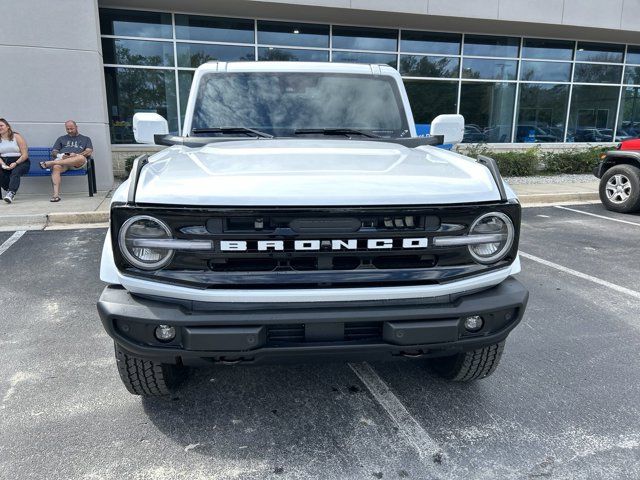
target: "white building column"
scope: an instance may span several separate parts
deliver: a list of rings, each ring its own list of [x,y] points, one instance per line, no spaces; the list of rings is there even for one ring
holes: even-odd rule
[[[22,134],[30,147],[51,147],[58,136],[65,134],[64,122],[69,119],[76,120],[81,133],[90,137],[93,141],[98,190],[111,188],[113,181],[111,153],[99,25],[97,0],[21,0],[10,1],[0,16],[0,117],[6,118],[15,130]],[[41,193],[50,191],[51,185],[47,177],[24,177],[19,191],[25,193]],[[86,177],[63,177],[62,192],[87,192]]]

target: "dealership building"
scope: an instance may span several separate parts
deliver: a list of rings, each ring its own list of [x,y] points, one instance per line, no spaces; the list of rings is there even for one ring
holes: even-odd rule
[[[179,135],[195,67],[207,61],[266,61],[270,60],[373,63],[391,65],[403,75],[416,124],[427,124],[440,113],[460,113],[466,118],[465,141],[507,144],[564,144],[610,142],[640,135],[640,0],[307,0],[297,1],[227,0],[7,0],[0,15],[0,112],[32,147],[49,146],[64,132],[63,121],[74,118],[81,132],[93,138],[99,190],[111,187],[114,173],[122,172],[124,159],[147,147],[134,145],[131,123],[135,112],[157,112],[168,120],[170,130]],[[24,191],[49,189],[46,179],[30,178],[24,181]],[[83,178],[65,178],[65,191],[86,189]]]

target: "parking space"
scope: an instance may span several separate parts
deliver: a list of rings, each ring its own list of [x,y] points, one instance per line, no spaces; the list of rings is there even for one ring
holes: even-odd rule
[[[618,214],[607,211],[599,204],[525,209],[521,237],[521,251],[621,286],[634,289],[637,284],[636,272],[640,272],[640,255],[636,254],[640,230],[640,216]]]
[[[11,231],[9,231],[5,232],[1,231],[0,232],[0,245],[1,245],[15,233]]]
[[[524,322],[510,335],[500,367],[492,377],[469,385],[449,384],[431,375],[423,361],[374,362],[369,367],[388,390],[373,391],[358,377],[362,365],[329,364],[202,369],[195,373],[176,397],[170,400],[143,401],[127,393],[117,376],[111,342],[100,325],[94,306],[102,287],[97,277],[104,230],[28,231],[0,257],[0,272],[10,272],[10,288],[0,289],[0,418],[0,478],[74,478],[247,479],[278,478],[369,479],[376,478],[455,479],[534,478],[599,479],[640,478],[640,427],[639,386],[640,301],[634,296],[639,260],[634,253],[640,238],[640,216],[610,214],[599,205],[578,205],[569,210],[552,207],[524,209],[521,249],[533,257],[523,258],[520,279],[532,292]],[[639,226],[584,214],[580,211],[635,223]],[[0,246],[11,236],[0,236]]]

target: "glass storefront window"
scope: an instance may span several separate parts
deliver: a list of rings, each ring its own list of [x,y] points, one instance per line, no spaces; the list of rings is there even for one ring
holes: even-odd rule
[[[193,81],[194,73],[193,71],[178,71],[178,85],[180,100],[180,109],[181,117],[184,121],[185,114],[191,87]]]
[[[640,137],[640,87],[624,87],[622,94],[617,133],[617,137]],[[616,141],[622,140],[621,138],[617,138]]]
[[[101,35],[107,35],[136,37],[159,38],[164,38],[168,39],[172,38],[172,29],[171,14],[152,12],[101,8],[99,11]]]
[[[155,66],[174,66],[173,51],[173,43],[156,41],[102,38],[102,45],[104,64],[132,65]]]
[[[636,64],[640,65],[640,47],[633,47],[629,46],[627,52],[626,63],[629,64]]]
[[[637,98],[640,85],[640,45],[623,45],[610,43],[437,32],[372,27],[317,24],[292,21],[261,20],[175,13],[99,8],[104,64],[118,67],[104,67],[108,90],[108,100],[114,143],[132,142],[129,113],[136,109],[158,111],[168,118],[173,132],[177,129],[177,111],[184,113],[194,69],[207,61],[323,61],[386,64],[398,69],[403,77],[418,123],[428,123],[438,114],[459,111],[467,118],[465,141],[506,142],[540,142],[561,141],[567,128],[567,141],[607,141],[613,138],[614,113],[620,100],[618,139],[637,134]],[[146,94],[131,78],[153,91]],[[571,104],[567,106],[569,91],[573,91]],[[518,109],[513,126],[516,101]],[[181,98],[176,100],[176,86]]]
[[[409,31],[403,30],[401,33],[401,51],[409,53],[428,53],[435,54],[456,55],[460,55],[461,38],[461,34],[423,32],[417,31]]]
[[[584,142],[608,142],[613,141],[613,131],[620,87],[576,85],[573,88],[570,111],[567,141]]]
[[[620,83],[622,75],[622,66],[613,65],[589,64],[575,63],[574,82],[591,83]]]
[[[360,63],[379,64],[386,64],[394,68],[397,68],[397,55],[380,53],[362,52],[353,52],[333,51],[332,56],[332,61],[335,62]]]
[[[478,142],[499,143],[510,142],[513,119],[516,85],[512,83],[499,83],[463,82],[461,90],[460,112],[465,118],[465,131],[463,143],[474,143]]]
[[[523,58],[538,59],[561,60],[569,60],[573,59],[573,54],[575,42],[558,40],[530,39],[524,39],[522,55]]]
[[[521,61],[520,81],[544,81],[569,82],[571,78],[571,63],[536,61]]]
[[[329,48],[329,26],[325,25],[268,21],[258,21],[258,43],[261,44],[325,48]]]
[[[631,84],[640,85],[640,67],[627,66],[625,70],[625,74],[624,83],[627,84]]]
[[[239,19],[175,14],[176,32],[176,38],[186,40],[206,41],[234,43],[254,43],[254,21],[247,19]]]
[[[581,61],[607,62],[612,63],[622,63],[625,49],[624,45],[608,44],[585,42],[578,42],[576,56],[576,60]]]
[[[466,35],[464,42],[464,55],[496,57],[517,57],[520,43],[520,39],[513,37],[498,37],[479,35]]]
[[[148,69],[136,68],[123,68],[105,67],[105,74],[106,90],[109,109],[111,139],[113,143],[135,143],[132,128],[132,119],[135,112],[152,112],[160,114],[168,121],[170,133],[178,133],[178,123],[175,74],[173,70]]]
[[[400,73],[407,76],[445,78],[457,78],[459,74],[459,57],[453,57],[425,56],[417,55],[402,55],[400,58]]]
[[[489,59],[471,59],[465,58],[463,61],[462,78],[477,79],[516,80],[517,65],[517,61],[513,60]]]
[[[564,137],[564,131],[568,105],[569,85],[553,84],[521,84],[518,103],[518,112],[514,142],[536,143],[551,142],[562,142]]]
[[[334,26],[332,32],[332,44],[333,48],[344,49],[359,50],[397,51],[398,30],[358,27],[352,27]]]
[[[265,61],[299,61],[322,62],[329,62],[329,54],[327,50],[316,50],[294,49],[287,49],[272,47],[262,47],[258,49],[258,60]]]
[[[404,80],[405,85],[414,119],[416,124],[430,124],[435,117],[441,114],[452,114],[456,113],[457,107],[457,102],[458,82],[440,81]]]
[[[196,68],[202,64],[211,61],[251,61],[255,60],[255,51],[253,46],[215,45],[217,44],[200,44],[178,43],[177,50],[178,66]]]

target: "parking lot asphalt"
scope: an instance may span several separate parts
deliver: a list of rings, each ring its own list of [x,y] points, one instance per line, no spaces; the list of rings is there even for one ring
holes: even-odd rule
[[[450,384],[431,375],[423,361],[406,361],[247,367],[218,367],[198,370],[172,400],[143,400],[128,393],[121,384],[115,366],[112,343],[102,329],[94,305],[103,287],[97,276],[104,229],[14,232],[0,232],[0,395],[0,478],[5,479],[316,479],[533,479],[640,479],[640,355],[640,288],[638,284],[640,215],[612,214],[596,204],[524,209],[521,240],[523,272],[517,276],[532,294],[524,319],[508,339],[501,365],[492,377],[470,384]],[[2,251],[7,241],[16,242]]]

